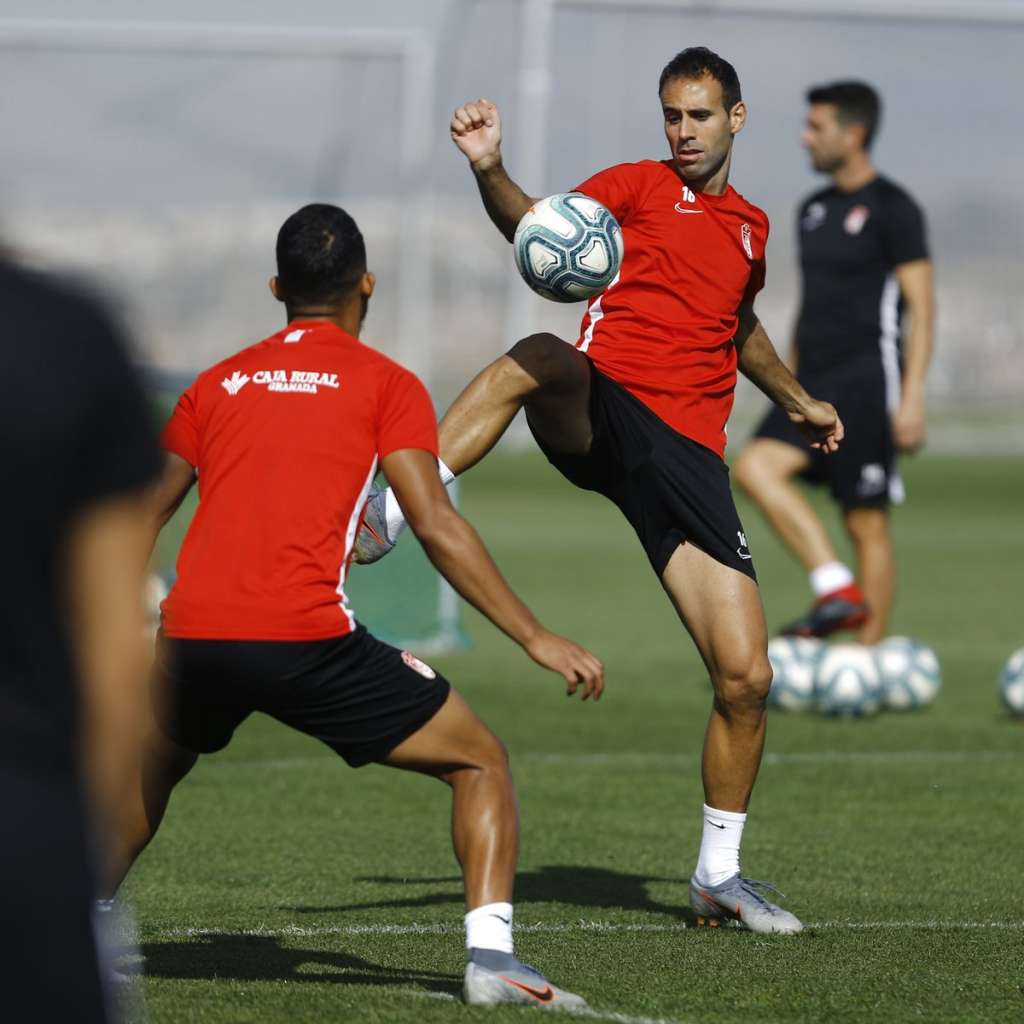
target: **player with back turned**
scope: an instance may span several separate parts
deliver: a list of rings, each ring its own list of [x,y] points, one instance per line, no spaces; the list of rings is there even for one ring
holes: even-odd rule
[[[733,143],[747,116],[738,78],[730,63],[703,47],[683,50],[662,70],[658,92],[670,158],[622,164],[596,174],[577,189],[608,207],[622,226],[625,252],[618,278],[588,305],[575,346],[547,333],[525,338],[481,373],[457,399],[440,424],[441,473],[446,481],[474,465],[491,449],[521,407],[547,459],[578,487],[600,492],[615,502],[635,529],[650,561],[708,668],[715,691],[701,763],[705,794],[702,842],[690,889],[691,905],[701,920],[736,919],[755,931],[792,933],[802,929],[796,917],[767,900],[739,871],[740,842],[764,744],[766,698],[771,679],[765,621],[750,552],[733,502],[723,454],[738,367],[785,410],[810,443],[832,453],[843,436],[834,408],[811,397],[780,362],[752,307],[764,279],[768,218],[728,185]],[[486,211],[500,232],[511,242],[517,223],[535,201],[509,177],[501,160],[501,121],[495,105],[481,99],[457,109],[451,123],[452,140],[470,162]],[[387,552],[402,525],[401,505],[387,490],[370,498],[355,557],[368,561]]]
[[[833,183],[804,200],[797,215],[803,295],[790,359],[801,383],[837,404],[851,437],[836,457],[825,460],[815,453],[777,410],[771,410],[735,464],[737,480],[757,500],[770,524],[807,569],[815,601],[809,612],[782,629],[784,633],[822,637],[840,629],[857,628],[860,642],[875,643],[885,637],[897,580],[888,507],[903,500],[903,486],[896,465],[896,452],[917,450],[925,438],[924,382],[933,344],[933,282],[922,211],[905,190],[876,171],[869,152],[880,118],[880,100],[874,89],[862,82],[839,82],[810,89],[803,142],[816,170],[830,175]],[[855,552],[859,580],[841,560],[821,520],[791,480],[798,475],[815,484],[828,484]],[[904,309],[910,314],[910,331],[903,332],[901,320]]]
[[[600,698],[604,669],[591,653],[545,629],[509,588],[470,524],[454,509],[438,479],[436,420],[428,392],[413,374],[357,340],[375,280],[367,270],[364,240],[351,216],[336,207],[316,203],[291,215],[279,231],[273,293],[286,307],[287,327],[202,373],[180,399],[161,437],[167,464],[153,507],[153,539],[198,479],[201,499],[179,554],[177,582],[165,601],[154,680],[157,727],[148,739],[145,768],[118,840],[109,896],[158,828],[172,790],[202,755],[221,750],[249,714],[259,711],[322,741],[354,767],[375,763],[436,776],[453,790],[452,833],[463,875],[467,909],[465,995],[472,1004],[511,1002],[572,1007],[584,1005],[582,998],[557,988],[513,956],[512,895],[519,836],[516,797],[504,747],[442,676],[410,654],[378,641],[357,622],[343,590],[360,513],[378,466],[392,484],[427,555],[458,592],[543,666],[565,677],[569,691]]]

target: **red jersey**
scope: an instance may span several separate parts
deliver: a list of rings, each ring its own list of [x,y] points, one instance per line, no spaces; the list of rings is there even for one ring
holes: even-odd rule
[[[610,286],[589,304],[576,345],[603,373],[623,386],[678,432],[723,455],[726,441],[725,427],[732,408],[736,380],[737,352],[733,343],[740,305],[762,289],[765,278],[765,250],[769,228],[767,216],[730,187],[720,196],[691,190],[667,161],[646,161],[609,167],[578,186],[578,190],[601,202],[616,216],[623,230],[624,257],[619,273]]]
[[[176,582],[163,607],[165,634],[182,638],[256,640],[313,640],[346,635],[356,624],[343,590],[361,510],[381,458],[399,449],[423,449],[438,455],[435,411],[424,387],[413,374],[327,321],[298,321],[269,338],[234,355],[201,374],[180,399],[160,438],[163,447],[196,467],[201,498],[178,557]]]

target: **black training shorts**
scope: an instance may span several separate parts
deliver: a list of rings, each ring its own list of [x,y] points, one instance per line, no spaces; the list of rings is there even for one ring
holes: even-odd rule
[[[590,417],[593,435],[590,452],[583,455],[557,453],[533,430],[535,439],[550,463],[576,486],[603,494],[616,504],[634,528],[656,573],[661,576],[672,554],[683,542],[692,542],[716,560],[756,580],[755,570],[730,489],[728,468],[715,452],[673,430],[642,402],[591,365]]]
[[[172,741],[197,753],[211,753],[226,746],[238,725],[253,711],[262,712],[327,744],[355,768],[380,759],[427,723],[446,701],[451,686],[441,675],[409,654],[379,641],[361,626],[345,637],[300,642],[181,639],[161,636],[158,645],[155,701],[161,728]]]
[[[827,455],[809,445],[781,408],[774,405],[755,433],[755,437],[781,441],[803,450],[810,460],[809,467],[799,475],[810,484],[829,486],[832,496],[844,507],[882,507],[903,501],[903,485],[896,466],[896,454],[887,402],[884,374],[880,364],[873,360],[825,375],[801,376],[800,381],[813,398],[833,403],[844,426],[845,436],[837,451]]]

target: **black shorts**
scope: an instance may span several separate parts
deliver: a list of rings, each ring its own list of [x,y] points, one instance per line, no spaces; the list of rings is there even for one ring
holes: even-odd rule
[[[451,685],[439,674],[407,653],[380,642],[359,625],[353,633],[339,638],[299,642],[207,640],[160,637],[155,678],[155,704],[162,731],[177,744],[197,753],[211,753],[226,746],[238,725],[253,711],[262,712],[327,744],[355,768],[380,759],[427,723],[446,701]]]
[[[870,364],[863,367],[850,367],[840,373],[800,377],[801,383],[814,398],[829,402],[835,406],[845,429],[845,436],[837,451],[828,455],[811,448],[780,407],[774,405],[755,433],[755,437],[777,440],[799,448],[807,453],[811,463],[800,477],[814,485],[828,485],[835,500],[845,507],[882,507],[903,501],[903,486],[898,472],[884,377],[881,365]]]
[[[593,437],[590,451],[584,455],[558,453],[549,447],[530,424],[537,442],[550,463],[577,487],[601,493],[617,505],[636,532],[656,573],[661,576],[672,554],[683,542],[692,542],[722,564],[738,570],[756,581],[756,573],[731,493],[728,468],[715,452],[673,430],[642,402],[591,365],[590,415]]]

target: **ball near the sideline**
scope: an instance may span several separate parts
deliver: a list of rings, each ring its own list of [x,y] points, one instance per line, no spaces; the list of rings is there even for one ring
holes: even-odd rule
[[[1002,669],[999,679],[999,687],[1000,697],[1005,707],[1014,715],[1024,716],[1024,647],[1014,652],[1009,658]]]
[[[883,700],[883,688],[872,648],[857,644],[839,644],[827,648],[818,662],[815,677],[816,707],[822,714],[838,716],[865,716],[877,713],[881,708]]]
[[[561,302],[574,302],[589,299],[607,288],[618,274],[624,250],[622,232],[616,218],[600,203],[580,192],[553,195],[538,201],[520,220],[513,241],[513,254],[518,271],[530,288],[544,297]]]
[[[934,701],[941,687],[941,674],[938,658],[930,647],[912,638],[903,636],[892,636],[881,641],[875,648],[875,655],[884,691],[884,704],[887,709],[906,710],[927,706]]]
[[[769,704],[789,711],[805,711],[813,708],[815,696],[814,682],[817,663],[825,649],[825,644],[816,638],[780,636],[770,639],[768,646],[768,655],[773,671],[773,679],[768,698]]]

